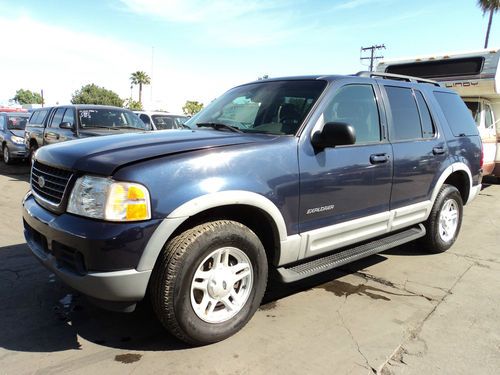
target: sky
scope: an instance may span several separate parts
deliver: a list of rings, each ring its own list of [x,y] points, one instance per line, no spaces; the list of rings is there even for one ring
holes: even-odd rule
[[[70,102],[72,94],[86,84],[93,83],[114,91],[124,98],[138,99],[138,87],[131,89],[130,74],[141,69],[152,78],[152,84],[143,89],[143,105],[150,110],[160,109],[179,113],[186,100],[195,100],[206,104],[233,86],[255,80],[264,74],[271,77],[316,74],[349,74],[368,69],[360,61],[360,48],[383,43],[387,49],[378,52],[387,59],[482,49],[488,19],[476,5],[477,0],[210,0],[0,0],[0,33],[1,37],[0,60],[0,103],[5,103],[21,88],[39,92],[43,88],[46,104],[65,104]],[[493,19],[489,47],[500,48],[500,12]]]

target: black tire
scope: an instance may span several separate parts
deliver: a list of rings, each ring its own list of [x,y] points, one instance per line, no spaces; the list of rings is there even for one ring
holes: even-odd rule
[[[244,327],[259,307],[267,285],[268,268],[266,255],[262,244],[257,236],[249,228],[235,221],[221,220],[202,224],[184,232],[169,241],[161,252],[154,269],[150,286],[150,292],[153,308],[157,316],[167,330],[181,340],[192,345],[203,345],[224,340],[237,332]],[[243,252],[249,260],[253,271],[253,279],[252,286],[246,301],[234,316],[220,323],[210,323],[201,319],[195,311],[191,301],[191,286],[195,273],[206,258],[216,250],[227,247],[234,247]]]
[[[434,253],[442,253],[449,249],[454,243],[459,233],[461,227],[463,211],[463,204],[461,195],[457,188],[451,185],[444,184],[436,198],[436,199],[428,219],[424,224],[426,231],[426,235],[422,238],[421,242],[427,251]],[[448,239],[445,234],[440,233],[440,217],[444,207],[450,200],[454,202],[456,210],[458,213],[457,223],[453,235]]]
[[[33,158],[34,154],[38,148],[36,144],[30,144],[29,150],[28,161],[29,165],[33,164],[32,163]]]
[[[3,149],[2,150],[2,156],[5,164],[7,165],[11,165],[13,164],[13,160],[11,156],[10,151],[7,145],[4,145]]]

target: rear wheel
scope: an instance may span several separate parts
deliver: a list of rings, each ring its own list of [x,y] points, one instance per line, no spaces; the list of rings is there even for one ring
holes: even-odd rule
[[[238,332],[249,320],[260,305],[267,283],[267,261],[264,249],[258,237],[249,229],[238,222],[222,220],[205,223],[184,232],[167,243],[160,256],[155,267],[150,288],[153,307],[159,319],[170,332],[185,342],[196,345],[201,345],[220,341]]]
[[[451,185],[443,185],[436,199],[428,219],[425,223],[426,231],[426,235],[422,241],[427,250],[431,252],[438,253],[448,250],[453,244],[458,236],[461,226],[463,210],[463,205],[461,196],[457,188]]]

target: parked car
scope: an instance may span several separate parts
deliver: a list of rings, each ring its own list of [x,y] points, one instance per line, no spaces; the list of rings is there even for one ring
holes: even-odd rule
[[[137,115],[146,125],[150,125],[153,130],[178,129],[184,128],[183,124],[190,118],[182,115],[177,115],[166,112],[162,112],[158,111],[154,112],[150,111],[134,111]]]
[[[87,105],[67,105],[62,106],[39,108],[33,111],[25,132],[25,141],[30,156],[40,147],[44,145],[58,143],[74,139],[98,136],[125,133],[146,131],[151,130],[129,110],[121,108],[109,106]]]
[[[24,141],[24,130],[27,122],[30,116],[28,113],[18,112],[0,112],[0,141],[4,164],[10,164],[16,160],[20,160],[24,159],[28,156]]]
[[[444,252],[454,244],[462,224],[463,205],[472,201],[482,188],[481,141],[472,117],[458,94],[432,81],[388,74],[364,73],[351,76],[322,76],[267,79],[239,86],[220,96],[188,123],[193,130],[115,136],[75,141],[68,147],[63,144],[38,150],[32,169],[31,190],[23,201],[25,237],[34,255],[63,281],[107,308],[129,311],[149,293],[157,317],[172,334],[193,345],[216,342],[232,335],[247,323],[261,303],[271,267],[284,282],[293,282],[417,239],[429,252]]]

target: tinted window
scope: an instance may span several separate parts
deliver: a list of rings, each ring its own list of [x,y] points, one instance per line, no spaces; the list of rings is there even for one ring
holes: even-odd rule
[[[164,115],[152,115],[152,119],[158,130],[159,129],[176,129],[183,128],[183,124],[187,119],[187,117],[178,116]]]
[[[417,139],[422,137],[422,133],[419,114],[412,90],[408,88],[394,87],[386,87],[386,91],[388,96],[392,117],[392,134],[391,139],[396,141],[401,140]]]
[[[462,100],[457,94],[441,92],[435,92],[435,96],[442,109],[449,126],[455,136],[468,135],[477,135],[478,131],[470,112]]]
[[[55,113],[53,117],[51,122],[50,127],[58,127],[62,120],[65,109],[66,108],[58,108]]]
[[[70,108],[68,108],[64,114],[62,121],[63,122],[67,122],[71,124],[72,125],[74,125],[74,110]]]
[[[40,110],[36,119],[37,120],[36,124],[43,124],[44,121],[49,111],[50,110]]]
[[[435,135],[435,130],[430,112],[421,92],[419,91],[415,91],[417,101],[419,109],[420,116],[422,128],[423,138],[431,138]]]
[[[329,104],[324,114],[325,118],[325,122],[342,122],[350,124],[354,127],[356,134],[356,144],[361,143],[381,141],[380,131],[379,114],[373,89],[371,85],[348,85],[340,89]]]
[[[3,130],[4,128],[4,116],[2,115],[0,115],[0,130]]]
[[[38,124],[37,119],[39,115],[40,112],[38,111],[34,111],[36,112],[33,112],[30,118],[29,123],[32,124]]]
[[[150,124],[150,121],[149,116],[145,115],[146,114],[142,114],[141,113],[140,118],[145,124]]]

